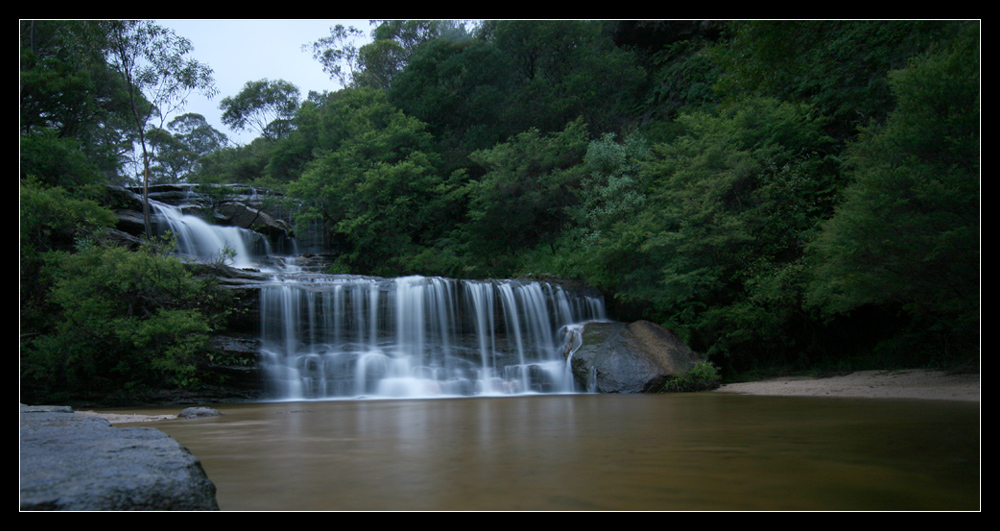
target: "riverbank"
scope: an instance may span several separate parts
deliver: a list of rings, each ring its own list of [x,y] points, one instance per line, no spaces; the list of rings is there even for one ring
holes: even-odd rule
[[[756,395],[845,397],[864,398],[896,398],[946,400],[981,401],[980,374],[953,374],[942,371],[922,370],[878,371],[856,371],[847,375],[823,378],[801,377],[786,377],[753,382],[727,384],[712,392]]]
[[[864,398],[902,398],[942,400],[981,401],[980,374],[954,374],[943,371],[921,370],[914,369],[895,371],[858,371],[850,374],[823,378],[805,377],[784,377],[752,382],[727,384],[712,392],[754,395],[847,397]],[[176,418],[176,415],[148,415],[101,413],[90,411],[76,411],[80,414],[101,417],[113,424],[151,422]]]

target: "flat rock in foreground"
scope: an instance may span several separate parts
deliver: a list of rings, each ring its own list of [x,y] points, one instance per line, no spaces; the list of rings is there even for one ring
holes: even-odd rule
[[[175,440],[155,428],[113,428],[105,419],[73,413],[69,408],[56,406],[20,406],[20,510],[218,510],[215,485],[208,479],[199,460]]]

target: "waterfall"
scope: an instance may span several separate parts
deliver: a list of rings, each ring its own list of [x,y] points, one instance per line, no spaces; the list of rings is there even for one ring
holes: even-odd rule
[[[198,216],[183,214],[179,208],[150,199],[150,204],[153,208],[157,227],[160,234],[170,231],[175,235],[178,247],[178,254],[186,258],[201,262],[225,261],[236,268],[253,268],[261,266],[261,260],[272,255],[268,241],[260,233],[238,227],[211,225]]]
[[[261,288],[262,360],[272,394],[284,399],[316,399],[340,397],[395,397],[472,396],[581,391],[568,375],[561,331],[572,330],[571,323],[604,318],[602,299],[592,296],[571,296],[560,286],[543,282],[508,280],[480,281],[413,276],[390,279],[327,274],[307,282],[278,280]]]
[[[526,280],[460,280],[435,277],[409,276],[392,279],[346,275],[306,274],[296,267],[294,257],[272,257],[265,237],[250,230],[212,225],[173,206],[152,201],[161,232],[170,231],[176,235],[179,255],[203,262],[219,260],[225,253],[231,256],[233,267],[263,269],[272,275],[260,288],[260,362],[269,395],[279,399],[315,399],[373,397],[489,396],[537,393],[569,393],[587,390],[575,382],[568,365],[574,349],[566,343],[580,340],[578,322],[606,319],[602,297],[571,293],[558,284]]]

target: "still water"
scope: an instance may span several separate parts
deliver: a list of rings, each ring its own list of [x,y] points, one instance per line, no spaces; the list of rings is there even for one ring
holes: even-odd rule
[[[981,490],[979,402],[769,397],[698,393],[677,395],[549,395],[497,398],[290,402],[217,406],[223,417],[163,421],[155,425],[198,455],[216,488],[222,510],[961,510],[979,510]]]

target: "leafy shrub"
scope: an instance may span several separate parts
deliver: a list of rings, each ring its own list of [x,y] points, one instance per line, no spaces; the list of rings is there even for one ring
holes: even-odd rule
[[[211,326],[209,316],[200,307],[213,298],[207,285],[190,274],[179,259],[171,255],[172,240],[156,240],[145,244],[137,253],[121,248],[83,245],[78,253],[53,252],[47,254],[47,272],[52,279],[48,297],[53,310],[48,327],[22,346],[22,391],[29,397],[39,398],[128,395],[145,387],[192,387],[198,384],[195,363],[206,345]]]
[[[662,392],[690,392],[705,391],[715,389],[720,386],[721,380],[717,367],[711,361],[705,361],[697,363],[683,375],[670,379],[663,388]]]

